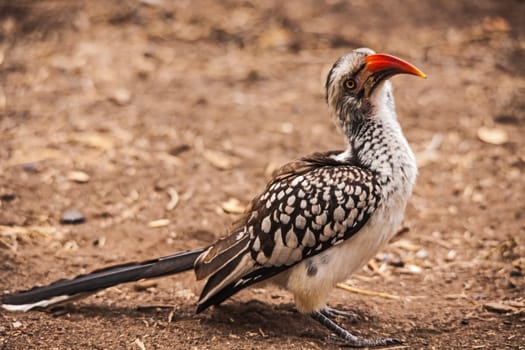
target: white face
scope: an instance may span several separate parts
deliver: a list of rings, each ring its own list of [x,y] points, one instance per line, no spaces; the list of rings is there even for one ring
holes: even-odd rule
[[[380,81],[376,83],[371,83],[371,74],[365,67],[365,57],[376,53],[372,50],[367,48],[359,48],[343,56],[335,63],[327,77],[326,88],[326,96],[330,114],[334,119],[339,127],[347,134],[354,123],[375,116],[374,110],[379,103],[392,100],[390,90],[391,86],[389,82],[385,80]],[[388,104],[393,106],[393,102]]]

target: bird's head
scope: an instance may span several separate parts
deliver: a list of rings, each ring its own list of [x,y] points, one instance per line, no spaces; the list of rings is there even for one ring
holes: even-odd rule
[[[326,97],[330,113],[337,123],[347,135],[359,124],[365,120],[381,117],[382,115],[395,117],[394,108],[394,102],[391,85],[388,79],[397,74],[410,74],[425,78],[425,74],[411,64],[391,55],[377,54],[369,48],[359,48],[339,58],[333,66],[328,75],[326,83]]]

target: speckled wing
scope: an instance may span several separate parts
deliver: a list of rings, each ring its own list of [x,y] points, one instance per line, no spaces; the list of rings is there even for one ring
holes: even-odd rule
[[[245,217],[234,228],[231,235],[209,247],[208,251],[202,254],[196,264],[196,272],[199,279],[210,276],[199,301],[198,311],[221,302],[244,287],[271,277],[307,258],[343,242],[357,232],[365,223],[380,203],[380,186],[372,172],[348,162],[341,162],[335,156],[336,152],[314,154],[283,166],[276,174],[263,193],[254,199]]]

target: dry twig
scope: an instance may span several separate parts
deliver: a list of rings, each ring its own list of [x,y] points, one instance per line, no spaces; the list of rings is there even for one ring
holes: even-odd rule
[[[385,293],[359,289],[352,287],[345,283],[338,283],[336,286],[339,288],[352,293],[357,294],[369,296],[381,297],[382,298],[394,300],[399,300],[403,299],[399,296]]]

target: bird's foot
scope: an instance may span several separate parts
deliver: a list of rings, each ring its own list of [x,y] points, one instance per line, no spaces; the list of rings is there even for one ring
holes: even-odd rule
[[[356,347],[358,348],[396,345],[402,343],[402,341],[398,339],[394,338],[384,338],[372,339],[360,338],[355,336],[343,328],[338,325],[329,318],[321,311],[316,311],[311,314],[311,317],[326,327],[337,335],[337,340],[331,339],[331,341],[336,343],[341,346]]]
[[[337,318],[339,317],[345,320],[349,320],[351,319],[356,320],[362,318],[357,313],[350,311],[341,310],[329,307],[330,306],[325,306],[324,308],[319,311],[325,316],[329,318]]]

